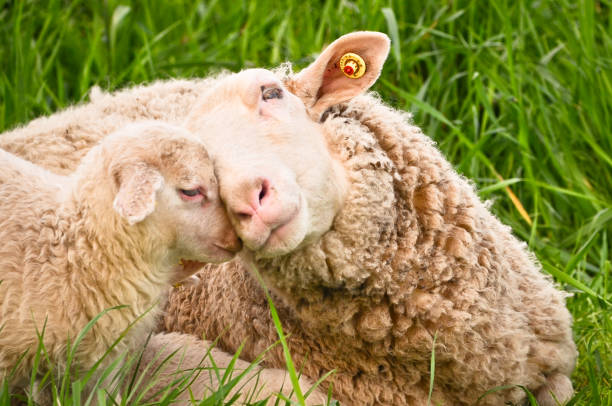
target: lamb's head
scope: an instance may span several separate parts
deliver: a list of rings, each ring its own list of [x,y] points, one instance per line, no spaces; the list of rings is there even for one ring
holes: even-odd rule
[[[175,265],[181,260],[181,265],[171,267],[178,273],[171,276],[170,281],[180,280],[198,270],[204,262],[222,262],[231,259],[241,248],[241,243],[231,225],[218,193],[218,186],[211,159],[201,141],[182,128],[159,122],[150,121],[129,125],[107,137],[85,157],[77,172],[77,194],[81,194],[81,200],[90,202],[94,206],[89,214],[98,217],[97,222],[102,229],[107,224],[111,227],[123,229],[132,237],[132,243],[146,253],[157,256],[155,261]]]
[[[261,257],[274,257],[285,254],[316,240],[329,229],[347,194],[349,183],[344,163],[335,153],[321,118],[329,107],[352,98],[370,87],[378,77],[389,50],[389,40],[383,33],[359,32],[342,37],[330,45],[316,61],[297,75],[258,69],[247,70],[223,77],[195,105],[186,122],[186,127],[203,140],[214,159],[219,179],[220,193],[227,206],[230,220],[247,247]],[[348,52],[358,54],[366,63],[358,66],[365,74],[357,78],[347,77],[338,66],[339,60]]]

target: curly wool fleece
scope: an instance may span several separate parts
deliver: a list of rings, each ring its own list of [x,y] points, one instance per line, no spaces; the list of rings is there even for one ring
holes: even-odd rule
[[[488,390],[503,385],[524,385],[533,391],[544,391],[554,383],[563,388],[557,395],[571,396],[570,376],[577,355],[571,332],[571,317],[565,306],[565,294],[555,288],[526,247],[481,202],[470,183],[456,173],[427,136],[410,123],[410,116],[390,109],[373,96],[364,95],[329,110],[322,120],[331,147],[350,173],[351,190],[331,229],[317,242],[279,258],[255,260],[265,284],[273,291],[294,360],[306,376],[316,379],[331,370],[337,371],[326,381],[333,383],[334,397],[347,404],[421,405],[427,403],[430,375],[430,360],[435,338],[436,365],[433,404],[471,405]],[[220,347],[232,352],[245,342],[242,356],[252,359],[278,339],[261,286],[238,261],[218,266],[208,266],[200,273],[201,284],[172,294],[165,319],[165,329],[220,338]],[[481,406],[523,401],[525,392],[517,387],[489,394],[480,401]],[[279,347],[267,356],[267,366],[284,367],[285,360]]]
[[[568,377],[577,354],[571,338],[570,317],[564,306],[564,294],[556,290],[523,245],[487,211],[467,182],[455,173],[433,145],[410,121],[408,115],[390,109],[371,96],[362,96],[329,111],[324,123],[330,142],[353,176],[352,190],[329,232],[313,245],[272,261],[259,261],[259,270],[276,295],[278,308],[294,359],[308,377],[316,378],[333,368],[334,396],[348,404],[425,405],[429,386],[429,360],[436,335],[436,361],[433,404],[455,405],[470,404],[485,391],[504,384],[523,384],[537,394],[541,405],[557,405],[546,392],[549,388],[568,399],[572,391]],[[182,123],[192,106],[217,78],[157,82],[108,94],[92,91],[92,101],[34,121],[0,136],[0,147],[59,174],[71,173],[88,150],[103,137],[126,123],[144,119],[158,119],[177,124]],[[238,262],[209,267],[201,273],[202,284],[190,290],[182,289],[173,294],[165,321],[167,329],[206,334],[208,338],[221,335],[220,346],[233,352],[245,340],[244,357],[252,358],[278,339],[265,297],[258,283]],[[523,391],[515,389],[489,394],[479,404],[499,405],[503,400],[524,399]],[[278,348],[268,353],[267,364],[278,367],[286,365]]]

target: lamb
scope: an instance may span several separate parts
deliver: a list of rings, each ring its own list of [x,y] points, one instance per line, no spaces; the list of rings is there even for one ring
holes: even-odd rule
[[[77,348],[75,366],[80,369],[89,370],[124,331],[141,317],[115,349],[115,356],[140,345],[156,324],[170,285],[194,273],[205,263],[228,261],[242,246],[232,228],[218,196],[218,188],[211,160],[202,144],[184,129],[157,122],[144,122],[130,125],[107,137],[87,154],[74,174],[69,177],[54,174],[0,149],[0,306],[0,379],[11,379],[11,384],[19,388],[27,385],[34,364],[39,332],[44,332],[43,342],[52,362],[60,367],[66,361],[68,346],[89,321],[106,309],[123,304],[127,307],[110,311],[99,319]]]
[[[381,33],[360,32],[343,36],[329,46],[309,67],[294,75],[288,65],[274,72],[258,69],[201,80],[160,82],[107,95],[94,95],[92,103],[35,122],[0,137],[1,144],[58,172],[71,170],[93,140],[103,137],[115,122],[155,117],[183,123],[200,137],[215,160],[221,196],[228,209],[230,220],[249,251],[242,258],[222,265],[204,267],[199,284],[172,294],[164,321],[166,330],[219,337],[220,348],[233,352],[244,342],[243,357],[252,359],[277,338],[261,286],[253,275],[257,270],[275,298],[295,361],[312,380],[332,369],[333,396],[348,404],[422,405],[428,400],[430,351],[436,352],[436,370],[432,404],[471,405],[489,389],[506,385],[523,385],[535,393],[541,405],[554,405],[550,390],[561,403],[573,395],[570,376],[577,355],[571,332],[571,317],[564,304],[565,294],[556,289],[523,244],[485,208],[470,183],[456,173],[427,136],[411,123],[410,116],[385,106],[375,95],[361,95],[376,81],[389,49],[389,39]],[[347,77],[338,69],[340,59],[349,52],[362,56],[367,72],[360,78]],[[491,405],[522,401],[526,396],[520,388],[512,387],[486,395],[478,404]],[[278,368],[285,363],[280,350],[269,353],[265,365]]]

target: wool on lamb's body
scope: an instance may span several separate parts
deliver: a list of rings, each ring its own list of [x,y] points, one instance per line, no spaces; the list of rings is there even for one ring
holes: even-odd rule
[[[329,47],[313,65],[298,75],[277,73],[287,97],[266,96],[258,105],[252,98],[262,81],[275,82],[262,71],[204,80],[160,82],[107,95],[96,95],[91,103],[32,123],[0,137],[0,145],[58,172],[70,172],[88,147],[119,123],[145,118],[161,118],[177,123],[186,119],[189,127],[213,147],[210,155],[223,164],[218,172],[221,193],[234,217],[250,213],[233,210],[235,196],[222,191],[235,177],[231,170],[248,170],[243,161],[255,153],[242,146],[245,156],[235,152],[246,135],[263,145],[248,144],[251,149],[265,148],[282,151],[279,143],[293,144],[299,153],[306,145],[284,133],[268,139],[259,139],[257,128],[263,110],[265,123],[288,117],[295,121],[302,111],[295,108],[286,116],[283,103],[299,98],[314,121],[307,123],[314,141],[322,133],[329,153],[312,162],[313,154],[304,157],[315,173],[330,156],[341,168],[346,180],[340,207],[327,228],[279,253],[269,250],[238,221],[233,221],[248,248],[255,247],[254,260],[267,286],[272,289],[296,364],[303,365],[304,375],[314,379],[333,368],[334,396],[349,404],[421,405],[427,401],[430,380],[429,365],[435,339],[436,366],[433,404],[470,405],[488,390],[504,385],[523,385],[536,393],[541,405],[555,405],[547,390],[552,389],[561,401],[570,397],[573,390],[569,378],[577,355],[571,334],[571,318],[564,304],[565,294],[557,290],[525,247],[486,208],[467,181],[459,176],[431,142],[410,120],[408,115],[388,108],[372,95],[353,97],[374,82],[382,65],[376,54],[389,51],[378,35],[361,33],[344,36]],[[220,337],[220,347],[232,352],[245,342],[243,356],[253,358],[278,339],[263,292],[250,271],[239,260],[224,265],[204,267],[199,285],[173,293],[165,320],[166,329]],[[367,83],[343,79],[334,70],[335,58],[357,47],[368,64]],[[521,388],[511,388],[491,393],[480,401],[483,406],[525,399]],[[285,362],[280,349],[273,349],[266,358],[267,366],[282,367]],[[210,121],[212,116],[225,108],[227,122]],[[274,189],[262,182],[260,197],[273,196]],[[240,128],[252,129],[248,134],[234,134]],[[248,128],[239,121],[249,115]],[[249,92],[234,98],[247,85]],[[324,201],[326,192],[315,196]]]
[[[115,348],[114,355],[139,346],[155,325],[170,284],[190,275],[205,262],[229,260],[241,246],[216,195],[216,183],[212,165],[202,144],[184,129],[164,124],[148,122],[129,126],[103,140],[101,144],[89,152],[76,172],[70,177],[55,175],[0,148],[0,311],[0,380],[9,377],[13,386],[22,387],[28,383],[35,360],[40,334],[51,361],[61,367],[66,361],[69,345],[92,319],[112,306],[127,305],[121,309],[112,310],[99,319],[77,348],[73,368],[91,368],[125,330],[142,316]],[[199,202],[183,202],[176,188],[191,188],[192,184],[208,189],[208,208],[202,209]],[[186,259],[182,265],[176,265],[180,258]],[[186,238],[199,239],[196,244]]]

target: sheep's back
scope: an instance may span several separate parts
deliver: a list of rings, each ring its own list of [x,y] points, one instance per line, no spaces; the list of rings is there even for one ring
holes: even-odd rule
[[[3,327],[0,336],[0,376],[17,365],[17,361],[28,349],[32,354],[32,348],[36,348],[38,339],[35,332],[42,331],[45,321],[45,313],[48,308],[56,306],[57,302],[48,299],[63,288],[53,283],[54,264],[62,258],[61,231],[64,226],[58,212],[67,181],[62,177],[52,174],[34,165],[0,149],[0,323]],[[22,359],[17,375],[31,367],[32,356],[27,356]],[[48,337],[58,333],[50,326],[46,333]],[[52,325],[55,321],[52,317],[47,320]]]
[[[148,85],[137,86],[112,93],[103,93],[95,87],[90,94],[91,101],[84,104],[73,106],[47,117],[38,118],[21,127],[16,128],[0,135],[0,148],[5,150],[59,174],[69,174],[74,171],[85,154],[105,136],[129,123],[150,119],[158,119],[174,124],[181,124],[197,97],[208,88],[211,79],[157,81]]]

